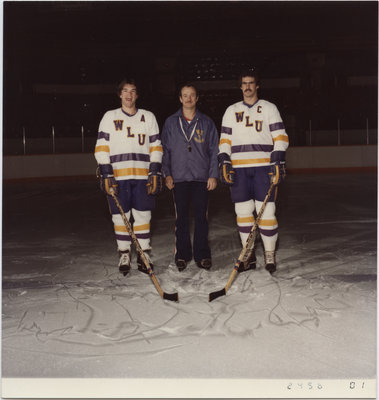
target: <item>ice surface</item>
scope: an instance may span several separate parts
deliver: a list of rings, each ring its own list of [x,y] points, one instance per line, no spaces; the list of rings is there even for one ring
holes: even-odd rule
[[[178,272],[173,262],[174,236],[174,211],[171,193],[167,190],[159,196],[152,220],[152,241],[156,275],[164,292],[179,292],[179,303],[162,300],[149,277],[137,271],[134,254],[132,271],[126,278],[118,273],[116,246],[105,198],[94,180],[4,184],[3,218],[2,377],[63,378],[212,378],[297,379],[314,377],[321,379],[376,378],[377,237],[376,174],[344,174],[329,175],[291,175],[280,185],[277,206],[280,240],[277,254],[278,272],[272,277],[264,270],[262,244],[257,242],[258,269],[238,275],[226,295],[208,303],[208,293],[224,288],[241,249],[228,188],[220,186],[211,194],[209,210],[210,230],[209,235],[214,265],[210,271],[201,270],[192,262],[183,273]]]

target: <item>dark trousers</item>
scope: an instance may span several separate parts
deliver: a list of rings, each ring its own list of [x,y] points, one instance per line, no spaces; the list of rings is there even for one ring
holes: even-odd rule
[[[176,183],[173,190],[176,213],[176,229],[175,233],[176,237],[176,245],[175,260],[179,259],[183,259],[188,262],[193,258],[198,262],[205,258],[211,258],[211,254],[208,242],[208,221],[207,217],[208,201],[208,196],[207,183],[191,181],[192,182],[184,182]],[[193,207],[194,225],[193,252],[192,250],[190,234],[190,209],[191,203]]]

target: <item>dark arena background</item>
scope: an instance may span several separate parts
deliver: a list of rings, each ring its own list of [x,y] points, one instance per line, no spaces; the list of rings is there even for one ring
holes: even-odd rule
[[[375,398],[377,373],[377,159],[378,83],[378,1],[3,1],[3,117],[1,394],[2,398],[232,398]],[[226,294],[209,302],[209,295],[224,289],[242,248],[229,187],[220,183],[209,194],[208,219],[212,269],[200,269],[193,260],[180,273],[174,261],[176,219],[172,193],[167,187],[157,196],[150,227],[154,274],[165,293],[178,294],[178,302],[161,298],[151,277],[138,271],[133,247],[130,273],[125,277],[118,270],[119,255],[106,197],[98,185],[94,152],[100,120],[106,111],[120,107],[116,86],[126,75],[139,81],[138,107],[154,112],[161,129],[166,118],[179,109],[178,84],[190,82],[199,88],[198,108],[214,120],[219,132],[226,107],[242,99],[237,77],[242,69],[258,68],[262,78],[258,96],[277,105],[290,140],[286,156],[287,177],[278,186],[276,207],[279,235],[276,254],[277,270],[272,276],[265,270],[262,240],[256,239],[257,268],[237,274]]]
[[[246,67],[259,68],[263,79],[259,96],[277,104],[285,123],[291,146],[353,144],[377,144],[377,85],[378,13],[376,1],[261,2],[257,1],[235,2],[224,1],[174,2],[111,2],[63,2],[10,2],[4,1],[4,155],[93,151],[99,121],[106,110],[120,106],[114,87],[125,76],[132,76],[139,80],[142,90],[138,105],[154,112],[161,127],[165,118],[179,108],[177,84],[187,81],[196,83],[200,91],[199,108],[211,115],[219,128],[223,113],[228,105],[240,99],[240,93],[236,79],[240,70]],[[338,131],[347,131],[341,139]]]

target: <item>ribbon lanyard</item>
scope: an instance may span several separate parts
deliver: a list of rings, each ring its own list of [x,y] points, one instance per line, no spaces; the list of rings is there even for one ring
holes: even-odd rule
[[[185,133],[183,126],[182,121],[179,115],[179,121],[181,128],[183,134],[187,142],[187,147],[189,152],[191,152],[192,148],[191,147],[190,142],[194,134],[197,125],[198,119],[196,122],[189,139],[188,139],[186,134]]]

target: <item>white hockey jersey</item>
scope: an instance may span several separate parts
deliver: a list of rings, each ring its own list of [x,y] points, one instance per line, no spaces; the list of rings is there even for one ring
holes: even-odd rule
[[[99,128],[95,151],[95,157],[98,164],[112,164],[116,180],[135,179],[147,179],[150,162],[162,163],[163,147],[162,149],[159,133],[159,128],[155,117],[152,112],[142,109],[138,109],[135,115],[128,114],[120,108],[119,108],[105,113],[100,123]]]
[[[288,135],[285,130],[283,122],[277,107],[272,103],[260,99],[252,106],[241,101],[228,107],[223,117],[219,147],[219,152],[228,154],[231,158],[233,168],[243,168],[269,165],[271,160],[271,153],[275,151],[281,152],[285,152],[289,145]]]

